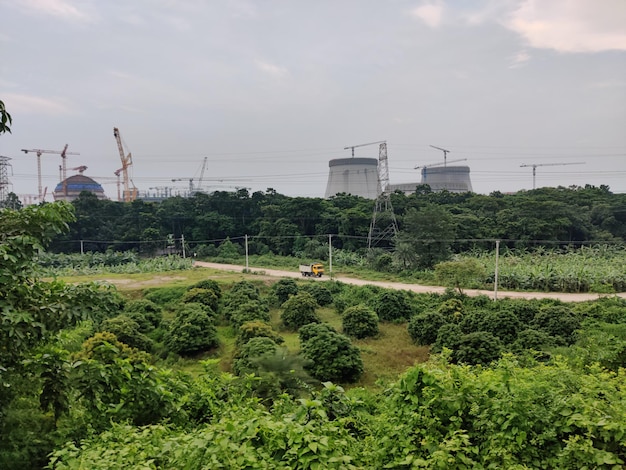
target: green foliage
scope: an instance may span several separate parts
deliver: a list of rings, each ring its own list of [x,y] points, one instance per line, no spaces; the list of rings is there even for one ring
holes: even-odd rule
[[[303,343],[315,336],[327,333],[337,333],[337,331],[330,325],[326,323],[310,323],[303,326],[298,330],[298,335],[300,343]]]
[[[257,370],[256,366],[252,364],[251,360],[267,354],[273,354],[278,350],[279,346],[269,337],[260,336],[252,338],[240,348],[234,358],[233,365],[233,371],[238,375],[243,375],[253,373]]]
[[[404,321],[408,319],[412,316],[412,310],[405,292],[403,291],[387,290],[378,295],[375,301],[375,310],[378,316],[381,321]]]
[[[333,296],[330,290],[324,285],[325,283],[310,281],[312,282],[306,282],[301,288],[301,290],[310,293],[314,298],[319,306],[323,307],[329,305],[333,303]]]
[[[172,351],[182,355],[188,355],[210,350],[218,345],[218,340],[217,331],[212,318],[201,305],[191,303],[182,305],[177,311],[165,339],[166,346]]]
[[[491,333],[498,338],[505,344],[515,341],[518,333],[522,328],[522,324],[514,313],[508,310],[502,310],[498,311],[488,311],[483,314],[481,320],[479,330]]]
[[[449,349],[453,351],[458,349],[463,333],[460,326],[454,323],[445,323],[438,330],[436,339],[432,347],[432,352],[441,352],[445,348]]]
[[[543,305],[535,316],[531,324],[533,328],[539,329],[554,337],[560,342],[565,345],[570,345],[574,343],[576,339],[576,331],[580,326],[580,321],[571,309],[563,305]]]
[[[434,266],[435,276],[438,282],[445,286],[456,288],[461,294],[462,288],[475,287],[480,287],[484,281],[486,274],[486,267],[476,259],[469,258],[464,260],[454,261],[448,261],[439,263]]]
[[[162,306],[179,301],[185,293],[187,289],[181,286],[177,286],[173,287],[151,288],[144,290],[144,298],[155,303],[156,304]]]
[[[218,312],[219,304],[219,299],[213,290],[195,287],[190,289],[185,292],[181,299],[181,303],[199,303],[204,305],[211,309],[214,312]]]
[[[257,321],[260,322],[269,322],[271,318],[270,315],[269,310],[266,303],[259,300],[248,300],[238,305],[235,310],[230,312],[230,320],[233,326],[237,329],[244,323]]]
[[[483,331],[477,331],[461,336],[458,341],[458,345],[453,354],[455,362],[472,365],[480,364],[485,366],[498,359],[503,349],[501,341],[491,333]]]
[[[447,322],[441,313],[434,311],[430,311],[413,316],[409,321],[407,328],[408,328],[408,332],[414,342],[419,345],[430,345],[436,341],[439,328]]]
[[[261,297],[259,290],[255,285],[248,281],[244,280],[233,284],[230,290],[225,293],[223,299],[223,313],[229,321],[238,310],[240,305],[252,301],[264,305],[267,303]]]
[[[448,299],[441,303],[437,309],[438,312],[441,313],[447,322],[459,323],[463,320],[463,316],[465,312],[465,308],[463,303],[460,299],[456,298]]]
[[[363,372],[364,368],[359,349],[350,343],[349,338],[345,336],[328,329],[318,328],[316,334],[309,336],[312,331],[308,331],[305,337],[309,337],[301,345],[302,355],[309,361],[304,368],[316,379],[324,381],[355,382]]]
[[[137,322],[142,333],[146,333],[151,331],[160,326],[163,317],[162,312],[162,308],[152,301],[145,299],[135,299],[127,302],[124,307],[124,313]]]
[[[109,332],[115,335],[118,340],[130,347],[145,351],[150,351],[153,346],[151,340],[142,333],[139,324],[128,316],[126,315],[119,315],[119,316],[104,320],[100,325],[99,330]]]
[[[310,323],[316,323],[321,321],[315,312],[318,305],[312,295],[307,292],[301,292],[296,295],[291,297],[282,305],[281,322],[287,328],[297,330],[301,327]]]
[[[236,343],[239,349],[251,339],[257,337],[265,337],[269,338],[277,344],[281,344],[285,341],[277,332],[273,330],[272,326],[266,322],[255,320],[257,321],[250,321],[242,323],[238,329]]]
[[[347,285],[342,288],[340,293],[334,297],[334,305],[336,310],[340,315],[348,307],[360,304],[370,305],[374,305],[376,299],[383,291],[383,289],[372,285],[359,286]]]
[[[222,295],[222,290],[219,283],[212,279],[204,279],[197,282],[189,287],[188,290],[195,289],[195,288],[202,289],[210,290],[215,294],[218,299],[221,299]]]
[[[342,325],[343,333],[349,336],[361,339],[362,338],[377,336],[379,334],[378,317],[372,309],[364,305],[357,305],[346,309],[342,316]]]
[[[275,305],[282,305],[291,296],[297,294],[299,290],[298,285],[294,279],[288,278],[283,278],[278,281],[272,285],[271,292],[272,295],[275,300]]]

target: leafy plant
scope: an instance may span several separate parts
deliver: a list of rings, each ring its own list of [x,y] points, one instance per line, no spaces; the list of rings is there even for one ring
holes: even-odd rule
[[[357,305],[346,309],[342,316],[342,326],[344,334],[357,338],[363,338],[376,336],[379,332],[378,317],[374,311],[365,305]]]
[[[363,372],[364,368],[359,349],[353,345],[347,337],[328,329],[324,331],[321,327],[315,334],[304,341],[301,346],[302,355],[309,361],[304,368],[316,379],[326,381],[353,382],[357,380]]]
[[[307,324],[319,322],[320,320],[316,313],[316,309],[318,305],[312,295],[306,292],[301,292],[296,295],[291,297],[282,305],[281,322],[285,327],[296,330]]]
[[[217,331],[212,319],[199,304],[183,304],[177,311],[165,339],[166,346],[172,351],[182,355],[188,355],[209,350],[217,346],[218,342]]]
[[[407,298],[406,294],[402,291],[386,290],[377,296],[375,303],[375,310],[378,316],[381,321],[401,321],[409,319],[412,314],[412,310]]]
[[[501,341],[492,334],[484,331],[479,331],[464,335],[459,338],[458,345],[454,352],[453,357],[455,362],[473,365],[479,364],[482,365],[488,365],[499,358],[503,348]]]
[[[414,342],[420,345],[430,345],[436,341],[439,328],[443,325],[447,323],[444,317],[441,313],[434,311],[431,311],[413,316],[409,321],[407,328],[409,334]]]

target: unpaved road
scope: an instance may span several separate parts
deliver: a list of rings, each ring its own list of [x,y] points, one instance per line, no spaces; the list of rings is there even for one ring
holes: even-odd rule
[[[557,299],[566,302],[578,302],[598,299],[598,298],[609,294],[573,293],[543,292],[524,292],[498,291],[497,298],[506,298],[541,299],[546,298]],[[342,277],[333,277],[334,280],[353,285],[374,285],[386,288],[412,291],[418,293],[445,293],[445,287],[429,286],[397,282],[381,281],[370,281],[352,278]],[[257,267],[248,267],[251,271],[263,274],[272,277],[281,277],[302,278],[301,274],[297,272],[263,268]],[[221,270],[231,271],[240,273],[244,270],[245,266],[194,261],[194,266],[211,268]],[[463,292],[470,296],[486,295],[493,298],[495,292],[486,290],[466,289]],[[626,293],[620,293],[616,295],[622,298],[626,298]],[[327,280],[330,278],[326,277],[324,278],[310,278],[317,280]]]

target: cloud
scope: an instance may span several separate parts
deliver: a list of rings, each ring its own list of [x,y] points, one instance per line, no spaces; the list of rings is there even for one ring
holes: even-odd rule
[[[411,11],[412,16],[420,20],[430,27],[435,28],[439,27],[442,23],[444,7],[440,0],[433,2],[427,2],[416,8]]]
[[[552,0],[548,2],[539,0],[522,0],[517,8],[504,22],[505,26],[521,35],[532,48],[551,49],[561,52],[596,52],[614,50],[626,51],[626,2],[622,0]]]
[[[71,21],[81,22],[93,20],[92,16],[74,6],[70,1],[64,0],[23,0],[16,4],[24,10],[31,12],[48,15]]]
[[[31,95],[8,93],[3,95],[5,104],[7,109],[11,109],[11,113],[20,114],[18,113],[44,115],[54,115],[54,116],[75,114],[72,108],[62,99],[49,99]]]
[[[511,62],[509,66],[509,68],[518,68],[524,66],[531,58],[530,54],[525,50],[521,50],[511,58]]]
[[[257,67],[262,71],[267,74],[273,77],[277,78],[281,78],[285,77],[289,74],[288,70],[284,67],[278,66],[265,61],[259,60],[257,59],[255,62]]]

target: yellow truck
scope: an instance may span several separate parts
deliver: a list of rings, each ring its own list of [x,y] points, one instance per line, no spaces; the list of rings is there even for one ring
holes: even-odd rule
[[[322,277],[324,270],[323,265],[319,263],[313,263],[315,264],[304,265],[300,265],[300,272],[302,276],[307,277]]]

